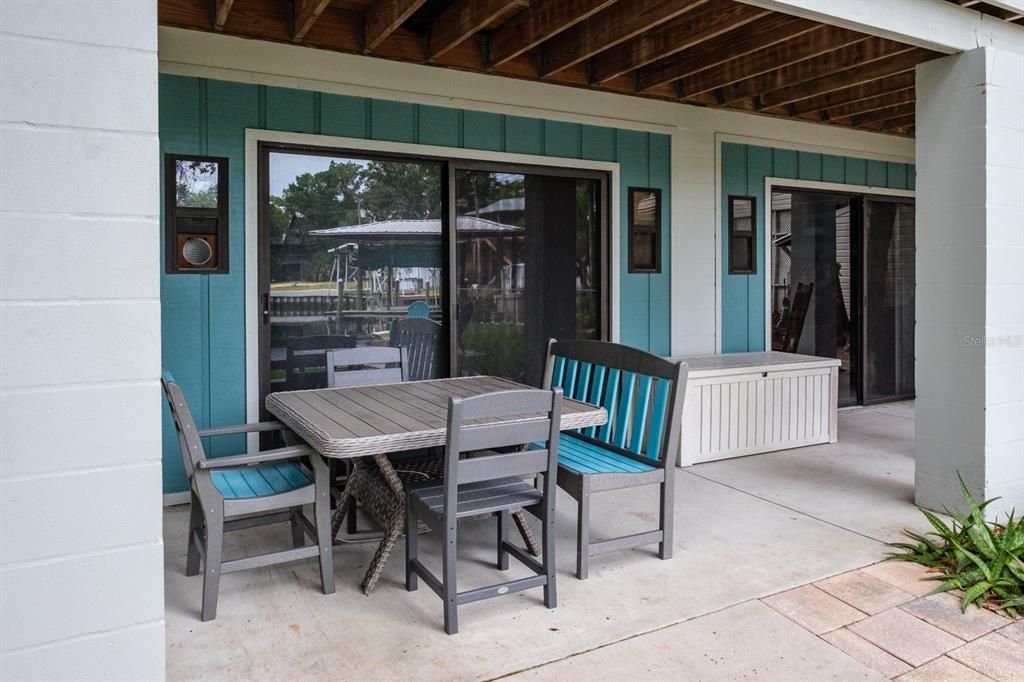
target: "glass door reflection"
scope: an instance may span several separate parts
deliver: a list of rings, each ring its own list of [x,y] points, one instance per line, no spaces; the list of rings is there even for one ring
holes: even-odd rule
[[[599,179],[533,173],[458,169],[455,174],[455,197],[456,229],[454,250],[457,363],[459,375],[487,374],[501,376],[532,385],[541,383],[547,338],[576,339],[603,338],[601,214],[602,187]]]

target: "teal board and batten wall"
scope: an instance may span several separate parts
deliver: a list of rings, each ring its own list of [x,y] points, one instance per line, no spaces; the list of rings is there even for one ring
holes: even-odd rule
[[[245,422],[246,417],[244,308],[245,130],[251,128],[619,163],[622,196],[611,198],[621,220],[621,259],[613,275],[620,289],[620,333],[622,342],[666,356],[670,348],[670,287],[667,261],[661,274],[628,274],[626,267],[626,188],[634,185],[662,189],[663,254],[670,254],[670,136],[661,134],[508,115],[164,74],[160,78],[160,139],[162,152],[218,155],[230,159],[230,273],[218,275],[161,275],[163,363],[182,386],[200,426]],[[163,434],[164,492],[183,491],[187,486],[169,413],[165,408]],[[242,437],[223,437],[208,446],[212,455],[235,454],[244,448]]]
[[[915,186],[915,165],[735,143],[721,143],[721,243],[722,285],[721,290],[722,352],[764,351],[765,347],[766,313],[766,285],[771,273],[764,272],[766,240],[764,218],[768,205],[765,198],[765,178],[770,177],[905,190],[913,190]],[[731,194],[756,197],[757,215],[757,273],[752,275],[729,275],[728,270],[728,198]]]

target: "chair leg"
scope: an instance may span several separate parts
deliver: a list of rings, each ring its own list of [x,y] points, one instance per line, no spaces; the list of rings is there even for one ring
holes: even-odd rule
[[[186,576],[193,576],[198,575],[200,567],[200,556],[199,549],[195,541],[195,532],[203,533],[203,515],[202,506],[194,492],[191,495],[190,512],[190,520],[188,534],[187,556],[186,567]]]
[[[296,507],[291,509],[290,523],[293,547],[298,548],[305,545],[305,534],[298,517],[302,512],[302,507]]]
[[[326,461],[317,453],[310,457],[314,471],[314,484],[315,492],[314,513],[319,555],[319,562],[322,586],[323,594],[331,594],[335,592],[335,581],[333,567],[332,529],[330,520],[331,486],[330,469]],[[297,522],[293,517],[293,523]]]
[[[213,620],[216,616],[217,604],[221,571],[223,538],[223,510],[210,511],[205,515],[206,535],[206,548],[204,560],[204,575],[201,618],[203,622]]]
[[[457,545],[457,523],[453,518],[450,524],[446,526],[443,539],[444,546],[443,553],[442,580],[444,591],[444,627],[447,634],[456,634],[458,630],[457,586],[456,571]]]
[[[498,569],[503,571],[509,568],[508,552],[504,548],[509,539],[509,527],[511,519],[511,515],[509,511],[505,510],[497,513],[497,560],[496,564]]]
[[[406,507],[406,524],[405,533],[406,555],[405,567],[406,569],[406,587],[407,591],[416,591],[418,588],[418,576],[412,569],[412,561],[418,558],[418,518],[411,500],[411,496],[407,496]]]
[[[542,541],[543,545],[542,564],[544,568],[547,580],[544,589],[544,603],[547,608],[556,608],[557,602],[555,564],[555,555],[554,500],[550,500],[543,509],[543,518]]]
[[[583,580],[587,579],[589,566],[589,551],[590,525],[589,521],[590,511],[590,494],[589,487],[585,482],[581,484],[581,492],[578,504],[577,549],[577,565],[576,574],[578,579]]]
[[[662,559],[668,559],[672,557],[673,549],[673,522],[674,518],[673,503],[673,491],[670,480],[661,484],[660,489],[660,523],[659,527],[662,532],[662,541],[659,545],[659,557]]]

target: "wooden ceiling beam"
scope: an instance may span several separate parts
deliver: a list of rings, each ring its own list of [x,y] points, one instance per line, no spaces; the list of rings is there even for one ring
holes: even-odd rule
[[[864,34],[830,25],[821,25],[816,28],[791,39],[684,77],[676,82],[680,97],[686,97],[713,90],[809,59],[813,58],[868,39]]]
[[[211,5],[212,11],[212,21],[214,30],[219,32],[222,31],[233,6],[234,0],[217,0]]]
[[[780,14],[767,14],[755,19],[753,23],[740,26],[701,44],[700,49],[681,52],[657,61],[639,69],[636,74],[637,90],[642,91],[661,85],[673,82],[687,75],[725,63],[731,59],[745,55],[810,31],[819,26],[815,22]]]
[[[909,50],[908,46],[886,40],[874,38],[868,38],[860,42],[799,62],[766,73],[752,78],[727,85],[715,91],[716,100],[722,104],[747,99],[760,98],[755,107],[759,109],[779,106],[770,100],[766,101],[763,96],[769,93],[774,93],[788,87],[847,70],[853,67]]]
[[[530,0],[457,0],[432,21],[426,42],[427,61],[432,61],[466,40],[512,10],[527,8]]]
[[[504,23],[492,32],[488,39],[487,53],[485,62],[488,69],[499,66],[597,13],[613,4],[616,0],[541,0]]]
[[[852,121],[855,126],[859,126],[864,124],[884,121],[896,117],[915,114],[915,104],[911,102],[891,106],[881,109],[856,115],[852,117]]]
[[[545,77],[581,62],[602,51],[607,50],[705,3],[708,0],[630,0],[615,4],[540,45],[539,76]]]
[[[935,53],[897,43],[889,43],[876,51],[872,50],[867,51],[851,65],[847,68],[830,73],[826,73],[814,78],[759,95],[761,108],[782,106],[829,92],[913,69],[916,65]],[[859,43],[856,47],[871,46],[873,42]]]
[[[824,94],[820,96],[792,103],[789,108],[795,110],[798,115],[826,110],[836,107],[853,104],[869,98],[893,92],[898,90],[915,89],[915,76],[913,72],[905,72],[893,76],[889,76]],[[778,113],[782,114],[787,113],[780,109]]]
[[[367,54],[373,51],[377,47],[426,2],[426,0],[377,0],[366,9],[363,18],[363,52]]]
[[[597,54],[591,60],[592,83],[602,83],[616,77],[688,49],[767,15],[769,11],[728,0],[710,0],[708,3],[645,32],[621,45]]]
[[[293,11],[291,29],[291,38],[293,42],[300,43],[316,21],[330,3],[331,0],[297,0],[293,5]]]
[[[916,122],[916,116],[912,114],[905,115],[896,117],[882,121],[881,128],[884,131],[896,130],[910,126],[914,126]]]
[[[884,94],[866,98],[850,103],[820,110],[820,116],[821,120],[836,121],[876,111],[901,104],[912,103],[916,100],[916,90],[912,87],[892,92],[888,92]]]

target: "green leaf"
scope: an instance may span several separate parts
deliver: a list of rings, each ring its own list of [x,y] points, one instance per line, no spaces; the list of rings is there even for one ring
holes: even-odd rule
[[[941,520],[934,514],[927,510],[921,509],[922,513],[931,524],[938,532],[940,537],[945,539],[949,539],[955,536],[955,533]]]
[[[961,603],[962,612],[965,612],[969,604],[977,600],[986,592],[990,589],[991,585],[988,581],[977,584],[965,591]]]

